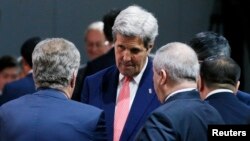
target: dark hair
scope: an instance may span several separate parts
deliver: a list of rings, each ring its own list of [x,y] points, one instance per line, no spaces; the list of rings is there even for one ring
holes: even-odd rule
[[[14,57],[7,55],[3,56],[0,58],[0,72],[7,68],[18,67],[18,65],[17,61]]]
[[[234,60],[229,57],[225,56],[211,56],[213,57],[209,57],[202,62],[200,68],[200,75],[207,87],[212,87],[229,88],[226,86],[236,86],[237,83],[240,77],[241,70],[239,66]]]
[[[230,46],[226,38],[214,32],[207,31],[205,32],[201,32],[195,35],[195,37],[189,41],[188,45],[195,50],[196,54],[197,52],[198,59],[202,61],[208,57],[216,55],[224,55],[230,57],[230,55],[231,51]]]
[[[35,47],[41,40],[41,38],[39,37],[33,37],[28,39],[22,44],[21,49],[21,54],[22,56],[26,61],[31,68],[32,66],[32,54]]]
[[[104,24],[104,33],[106,38],[109,42],[113,42],[112,28],[114,24],[116,18],[121,11],[120,9],[111,9],[110,11],[103,16],[102,20]]]

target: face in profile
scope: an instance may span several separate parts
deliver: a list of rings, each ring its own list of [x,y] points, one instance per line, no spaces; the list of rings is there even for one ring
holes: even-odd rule
[[[2,90],[5,84],[9,83],[17,79],[18,77],[18,68],[16,67],[12,67],[10,68],[6,68],[0,72],[0,90]]]
[[[106,41],[104,33],[98,30],[90,30],[86,33],[85,40],[85,44],[88,58],[90,59],[88,60],[92,60],[106,53],[109,49],[105,44],[105,40]]]
[[[116,34],[115,47],[115,52],[116,64],[121,74],[124,74],[122,75],[133,77],[139,74],[142,69],[143,68],[146,61],[146,59],[149,53],[149,49],[147,49],[145,48],[142,40],[138,37],[132,37],[124,36],[120,34]]]

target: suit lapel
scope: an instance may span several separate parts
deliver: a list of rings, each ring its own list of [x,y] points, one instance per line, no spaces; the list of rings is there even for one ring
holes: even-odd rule
[[[116,96],[118,81],[119,72],[117,68],[114,66],[112,69],[103,76],[102,88],[101,88],[103,93],[102,97],[103,101],[102,105],[104,112],[105,110],[106,125],[112,128],[108,128],[108,133],[113,133],[113,129],[114,114],[116,101]],[[113,134],[108,137],[111,138],[113,137]]]
[[[152,77],[153,79],[152,66],[152,62],[149,60],[148,64],[143,75],[139,84],[139,86],[131,108],[122,134],[122,138],[127,141],[130,137],[127,135],[132,135],[132,133],[144,118],[146,118],[147,115],[144,114],[148,114],[148,110],[152,102],[153,102],[157,99],[156,96],[153,86]]]

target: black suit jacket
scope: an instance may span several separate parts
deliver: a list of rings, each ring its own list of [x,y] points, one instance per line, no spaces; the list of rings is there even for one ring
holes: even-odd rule
[[[86,77],[95,73],[101,70],[111,66],[115,64],[115,58],[114,47],[113,47],[105,54],[87,63],[86,67],[79,69],[78,75],[77,76],[76,85],[72,98],[73,100],[80,101],[81,93],[81,92],[83,88],[83,83]]]
[[[219,124],[217,123],[223,124],[224,122],[222,118],[218,112],[211,106],[205,102],[201,101],[199,97],[199,93],[195,90],[191,91],[181,92],[173,96],[168,99],[165,104],[161,106],[154,111],[152,113],[141,130],[137,135],[137,140],[142,141],[207,141],[207,132],[209,124]]]
[[[250,94],[242,91],[238,90],[236,94],[236,97],[242,102],[249,106],[250,106]]]
[[[79,68],[76,80],[74,91],[71,99],[76,101],[80,101],[80,94],[78,93],[81,93],[83,82],[84,81],[83,77],[84,77],[87,65],[85,64]]]
[[[84,78],[87,76],[91,75],[103,69],[111,66],[115,64],[115,54],[114,47],[112,48],[105,54],[92,61],[88,62]]]
[[[233,93],[227,92],[222,92],[211,95],[204,100],[206,101],[211,105],[220,113],[226,124],[250,124],[250,108],[246,105],[237,99],[237,98]]]

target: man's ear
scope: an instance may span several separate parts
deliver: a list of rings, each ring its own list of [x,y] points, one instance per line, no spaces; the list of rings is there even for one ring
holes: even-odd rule
[[[147,50],[147,52],[149,55],[153,47],[153,44],[149,44]]]
[[[160,81],[160,85],[163,85],[167,83],[168,79],[168,75],[166,71],[162,69],[161,69],[159,73],[160,77],[161,77]]]
[[[77,71],[74,71],[72,75],[72,77],[70,81],[70,87],[72,88],[76,87],[75,86],[76,81]]]
[[[236,87],[234,93],[235,94],[236,94],[240,85],[240,81],[238,81],[236,85]]]
[[[203,101],[206,97],[206,90],[205,83],[201,76],[199,75],[197,82],[197,88],[199,92],[200,96],[200,97]]]
[[[154,45],[150,43],[148,46],[149,49],[151,49],[155,46]]]
[[[197,84],[197,88],[199,92],[202,92],[204,89],[204,82],[200,75],[198,77]]]

